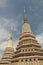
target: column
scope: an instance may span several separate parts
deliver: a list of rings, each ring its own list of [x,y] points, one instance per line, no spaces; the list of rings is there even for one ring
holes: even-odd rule
[[[31,59],[31,65],[34,65],[34,61],[35,60]]]
[[[27,59],[28,65],[31,65],[29,63],[29,59]]]
[[[36,65],[38,65],[38,59],[36,57]]]

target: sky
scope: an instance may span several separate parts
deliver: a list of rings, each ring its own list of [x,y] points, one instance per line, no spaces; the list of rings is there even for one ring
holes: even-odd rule
[[[21,35],[22,28],[24,17],[24,6],[26,8],[27,18],[29,23],[31,27],[32,32],[35,34],[36,38],[40,44],[43,49],[43,0],[0,0],[0,57],[2,57],[2,55],[7,45],[9,35],[10,31],[10,26],[12,30],[13,41],[14,43],[14,48],[16,48],[16,45],[18,44],[20,33]]]

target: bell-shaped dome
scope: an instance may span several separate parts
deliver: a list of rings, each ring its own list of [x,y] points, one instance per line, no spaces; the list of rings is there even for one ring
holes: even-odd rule
[[[29,24],[27,20],[26,11],[24,8],[24,22],[22,28],[22,33],[27,32],[31,32],[31,29]]]

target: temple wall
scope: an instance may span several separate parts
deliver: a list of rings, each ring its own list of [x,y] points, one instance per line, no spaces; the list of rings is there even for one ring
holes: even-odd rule
[[[1,65],[43,65],[43,61],[31,61],[29,62],[18,62],[7,64],[0,64]]]
[[[7,64],[0,64],[1,65],[9,65]]]
[[[32,62],[17,62],[9,65],[43,65],[43,61],[37,61],[39,62],[34,61]]]
[[[38,65],[43,65],[43,61],[38,61]]]

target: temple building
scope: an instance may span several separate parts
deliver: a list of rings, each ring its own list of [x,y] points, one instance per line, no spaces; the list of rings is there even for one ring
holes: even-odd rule
[[[43,50],[40,45],[36,39],[36,38],[32,31],[29,23],[28,23],[26,11],[24,8],[24,21],[22,27],[22,31],[20,35],[18,44],[16,48],[16,51],[14,51],[12,37],[11,33],[10,36],[10,38],[9,38],[7,47],[4,52],[3,56],[0,62],[0,65],[43,65]]]

